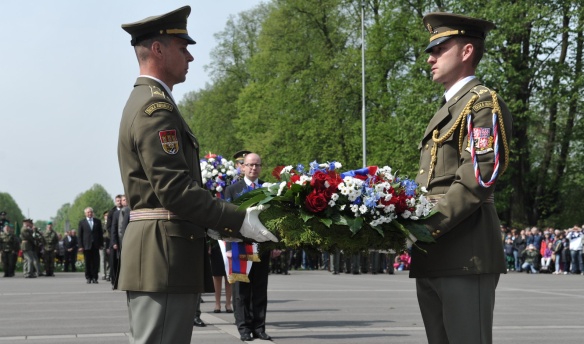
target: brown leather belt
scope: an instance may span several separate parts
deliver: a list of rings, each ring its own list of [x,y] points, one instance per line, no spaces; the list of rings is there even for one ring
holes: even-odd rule
[[[143,208],[145,209],[131,210],[130,213],[130,222],[136,221],[147,220],[181,220],[181,218],[170,211],[163,208]]]
[[[444,194],[435,194],[433,195],[427,195],[425,196],[428,201],[434,204],[435,204],[446,195]],[[483,203],[493,204],[494,202],[494,194],[491,194]]]

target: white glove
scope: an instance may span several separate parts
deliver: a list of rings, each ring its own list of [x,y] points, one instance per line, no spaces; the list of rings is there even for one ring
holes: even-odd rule
[[[417,239],[413,234],[409,233],[408,238],[406,238],[406,245],[408,249],[412,247],[413,245],[417,240]]]
[[[270,205],[259,205],[261,206],[250,207],[246,209],[246,216],[240,230],[240,234],[245,237],[249,238],[256,242],[262,242],[269,241],[278,242],[278,240],[260,221],[258,216],[260,212],[268,208]]]
[[[207,235],[211,238],[215,240],[222,240],[228,242],[241,242],[242,240],[238,238],[228,237],[222,237],[220,233],[212,229],[207,229]]]

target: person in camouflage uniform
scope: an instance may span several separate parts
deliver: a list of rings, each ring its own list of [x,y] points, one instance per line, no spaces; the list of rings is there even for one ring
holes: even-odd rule
[[[14,236],[12,226],[6,223],[0,235],[0,245],[2,252],[2,260],[4,272],[4,277],[13,277],[14,273],[16,254],[18,251],[18,247],[19,247],[17,238]]]
[[[23,222],[23,228],[20,235],[21,240],[21,246],[23,254],[24,261],[23,266],[23,274],[25,278],[36,278],[37,276],[34,270],[36,265],[34,263],[35,259],[35,240],[33,235],[34,233],[32,227],[32,219],[24,219]]]
[[[45,266],[45,273],[47,277],[54,276],[55,255],[58,247],[58,241],[59,241],[57,233],[53,229],[52,222],[48,222],[46,230],[43,234],[44,251],[43,258]]]

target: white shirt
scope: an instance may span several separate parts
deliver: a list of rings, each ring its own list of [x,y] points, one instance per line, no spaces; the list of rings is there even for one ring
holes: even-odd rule
[[[444,93],[445,98],[447,102],[457,93],[464,87],[467,83],[476,78],[473,74],[464,78],[456,82],[449,90]]]

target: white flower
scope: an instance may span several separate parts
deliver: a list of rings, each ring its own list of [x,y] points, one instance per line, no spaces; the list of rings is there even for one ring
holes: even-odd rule
[[[340,169],[342,166],[342,164],[338,162],[334,162],[335,169]]]
[[[334,207],[336,204],[334,200],[333,202],[332,198],[328,203],[328,204],[330,207]]]
[[[282,173],[290,173],[293,168],[293,166],[289,165],[285,167],[284,167],[281,172]]]
[[[409,210],[405,210],[401,215],[402,217],[406,219],[410,217],[412,213]]]
[[[340,210],[343,211],[346,207],[346,205],[344,204],[340,206]]]
[[[339,196],[337,193],[333,193],[331,196],[331,199],[336,202],[338,200]]]
[[[359,210],[359,206],[355,204],[351,204],[350,207],[351,211],[357,215],[358,215]]]
[[[214,176],[218,175],[219,172],[215,169],[212,171],[212,175]]]
[[[217,193],[218,192],[221,192],[223,189],[219,184],[216,188]]]
[[[363,204],[359,207],[359,209],[362,214],[366,214],[368,210],[367,206]]]

